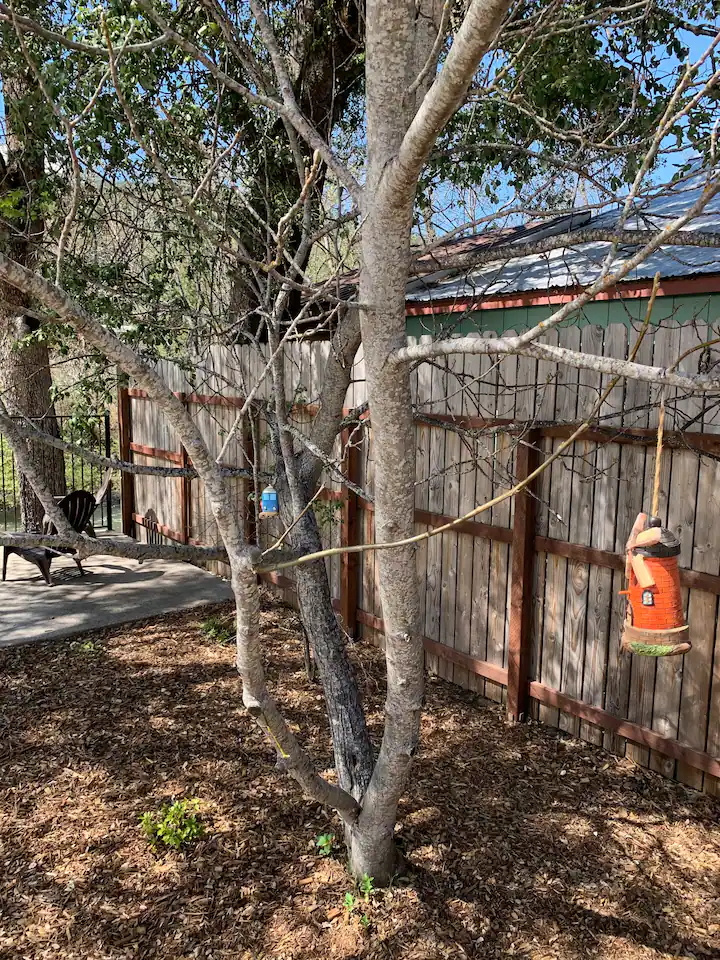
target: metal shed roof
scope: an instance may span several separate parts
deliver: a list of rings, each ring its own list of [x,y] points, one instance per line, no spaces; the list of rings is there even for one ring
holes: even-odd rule
[[[408,286],[406,300],[411,302],[466,300],[522,292],[564,289],[594,282],[611,245],[605,242],[588,242],[559,248],[550,252],[488,263],[462,274],[440,270],[415,279]],[[652,278],[658,270],[664,279],[720,273],[720,248],[667,245],[662,247],[629,273],[624,282]],[[696,179],[686,184],[667,191],[638,206],[625,223],[625,230],[660,229],[690,208],[699,197],[702,187]],[[620,209],[593,216],[579,215],[568,230],[568,217],[563,217],[545,225],[541,233],[545,236],[583,229],[610,229],[619,222]],[[720,197],[715,196],[701,215],[682,230],[691,232],[720,233]],[[613,265],[615,269],[638,251],[638,245],[624,245],[619,248]],[[526,243],[532,238],[526,233],[503,244]]]

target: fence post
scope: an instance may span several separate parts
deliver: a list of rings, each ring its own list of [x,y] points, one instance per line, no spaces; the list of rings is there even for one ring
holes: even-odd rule
[[[118,416],[120,459],[126,462],[130,462],[132,458],[131,451],[132,431],[131,412],[131,404],[126,380],[121,380],[118,389]],[[135,492],[134,475],[126,472],[121,472],[121,521],[123,535],[135,537],[134,521],[133,517],[135,510]]]
[[[515,498],[512,549],[509,631],[507,715],[510,721],[519,721],[526,715],[529,685],[529,671],[531,651],[532,599],[532,578],[534,558],[535,512],[534,483]],[[539,461],[537,446],[539,435],[537,431],[529,431],[516,448],[516,481],[524,480],[536,467]]]
[[[357,553],[343,553],[341,557],[340,612],[344,627],[349,636],[355,640],[357,631],[357,598],[358,576]],[[341,531],[341,544],[344,548],[358,543],[357,494],[347,486],[343,484],[343,492]],[[359,481],[359,450],[355,444],[348,445],[350,430],[343,430],[341,440],[346,449],[346,475],[349,480],[357,485]]]
[[[104,431],[105,457],[110,458],[112,454],[111,435],[110,412],[106,409],[104,412]],[[107,513],[106,520],[106,527],[108,531],[112,531],[113,527],[112,510],[112,482],[109,482],[106,493],[106,509]]]
[[[180,478],[180,531],[183,543],[188,544],[190,536],[190,512],[191,490],[191,479],[184,476]],[[190,465],[190,461],[186,450],[181,441],[180,445],[181,463],[182,468],[187,469]],[[190,408],[185,392],[179,392],[177,395],[184,407],[186,411]]]

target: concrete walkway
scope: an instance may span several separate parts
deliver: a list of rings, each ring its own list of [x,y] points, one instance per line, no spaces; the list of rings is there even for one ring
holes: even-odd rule
[[[35,566],[14,555],[9,558],[6,583],[0,582],[0,648],[28,642],[63,638],[98,629],[231,598],[232,592],[227,582],[188,564],[155,560],[141,563],[112,557],[92,557],[82,564],[87,574],[82,577],[72,560],[64,557],[54,559],[52,565],[53,586],[47,587]]]

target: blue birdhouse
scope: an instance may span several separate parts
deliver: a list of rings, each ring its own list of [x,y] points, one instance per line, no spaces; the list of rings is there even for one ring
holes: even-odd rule
[[[278,498],[276,490],[270,484],[262,491],[261,498],[261,508],[260,517],[270,516],[278,514]]]

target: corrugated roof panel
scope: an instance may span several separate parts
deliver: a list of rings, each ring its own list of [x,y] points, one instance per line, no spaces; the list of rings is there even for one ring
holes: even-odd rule
[[[596,279],[609,249],[609,243],[593,242],[559,249],[546,253],[486,264],[464,275],[441,271],[412,281],[408,286],[407,299],[411,301],[455,300],[588,285]],[[628,274],[626,282],[653,277],[658,270],[664,279],[720,273],[720,249],[669,245],[661,248]],[[636,209],[627,220],[624,229],[660,229],[693,206],[700,196],[702,187],[694,180],[689,184],[657,196]],[[697,233],[720,232],[720,197],[715,197],[696,220],[683,229]],[[612,210],[594,217],[576,229],[609,229],[619,222],[620,210]],[[640,247],[628,245],[620,248],[613,265],[615,270],[634,255]]]

